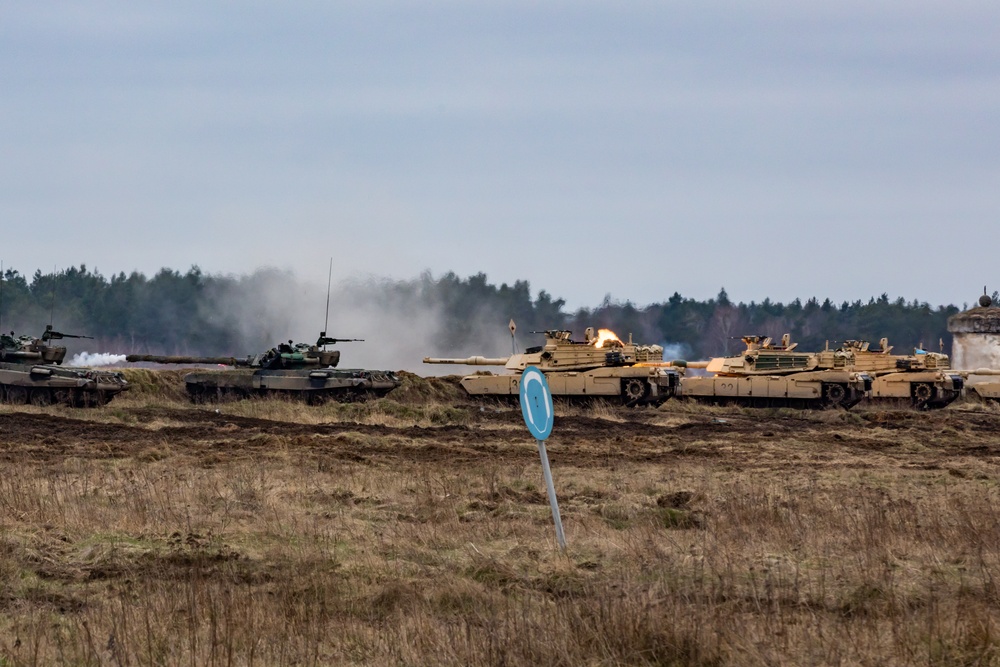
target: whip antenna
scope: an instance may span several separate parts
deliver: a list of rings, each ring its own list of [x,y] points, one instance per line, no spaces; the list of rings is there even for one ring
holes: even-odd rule
[[[53,270],[51,287],[50,300],[50,318],[49,327],[50,330],[54,323],[54,304],[55,300],[56,278],[56,272],[57,268],[54,266]]]
[[[328,275],[328,288],[326,298],[326,310],[324,328],[321,337],[325,337],[328,330],[329,309],[332,278],[332,270],[333,258],[331,257],[330,259]]]
[[[3,284],[4,278],[3,263],[0,259],[0,331],[2,331],[3,298]]]

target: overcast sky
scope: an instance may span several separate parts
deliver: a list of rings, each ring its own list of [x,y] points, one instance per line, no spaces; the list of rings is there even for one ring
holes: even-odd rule
[[[525,279],[576,306],[596,306],[606,294],[643,305],[679,293],[702,300],[726,288],[733,300],[862,299],[885,292],[935,304],[973,302],[985,283],[1000,289],[1000,3],[990,2],[554,2],[118,2],[0,3],[0,260],[26,274],[83,263],[106,274],[198,266],[210,273],[247,273],[264,264],[295,271],[303,279],[325,283],[329,257],[334,257],[334,278],[484,272],[496,283]]]

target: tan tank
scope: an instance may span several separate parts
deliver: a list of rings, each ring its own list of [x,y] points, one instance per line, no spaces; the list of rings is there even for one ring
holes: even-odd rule
[[[710,375],[703,377],[684,376],[681,381],[680,396],[704,402],[740,404],[751,407],[853,407],[869,394],[873,379],[868,373],[854,369],[854,354],[850,351],[838,350],[824,356],[794,351],[796,344],[791,344],[786,333],[780,345],[773,345],[771,338],[758,335],[742,337],[747,349],[738,356],[715,358],[706,362],[670,362],[674,366],[705,369]]]
[[[965,380],[965,393],[967,397],[977,397],[984,400],[1000,401],[1000,369],[981,368],[967,371],[958,371]]]
[[[849,340],[844,342],[840,349],[854,354],[854,370],[865,372],[874,378],[870,400],[875,401],[890,399],[908,402],[918,409],[930,409],[943,408],[960,396],[965,381],[961,373],[951,371],[949,357],[945,354],[916,350],[911,355],[893,355],[887,339],[881,338],[878,349],[871,349],[868,340]],[[818,354],[822,358],[837,354],[833,351],[827,350]]]
[[[507,372],[501,374],[479,373],[462,378],[461,385],[473,397],[509,397],[518,395],[521,374],[529,366],[535,366],[545,374],[552,394],[558,397],[616,399],[627,405],[659,405],[675,394],[679,380],[679,372],[664,367],[662,347],[655,345],[636,345],[632,341],[622,342],[612,332],[603,329],[596,335],[593,328],[587,328],[584,341],[573,341],[569,330],[552,330],[534,333],[544,333],[544,345],[527,349],[525,353],[499,358],[477,356],[465,358],[424,358],[424,363],[484,366],[503,366]]]

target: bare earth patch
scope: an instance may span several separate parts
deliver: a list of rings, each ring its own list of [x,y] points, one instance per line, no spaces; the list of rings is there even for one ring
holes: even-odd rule
[[[566,555],[557,551],[536,449],[516,407],[450,401],[451,384],[408,386],[406,393],[371,403],[309,407],[290,401],[257,401],[194,407],[177,396],[157,399],[153,375],[144,390],[97,409],[0,407],[0,664],[410,664],[603,665],[1000,664],[1000,486],[1000,413],[989,407],[963,405],[932,413],[868,409],[840,412],[749,411],[668,403],[660,410],[559,406],[549,450],[569,545]]]

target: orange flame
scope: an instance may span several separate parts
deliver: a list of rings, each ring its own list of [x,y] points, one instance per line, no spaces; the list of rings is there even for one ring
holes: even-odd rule
[[[615,342],[622,346],[623,343],[614,332],[608,329],[599,329],[595,343],[595,347],[602,348],[606,342]]]

